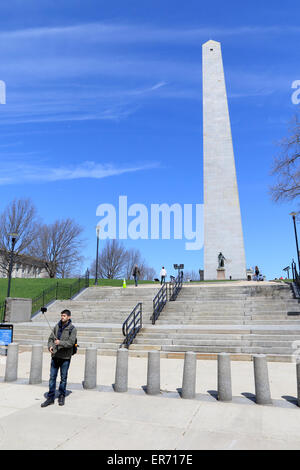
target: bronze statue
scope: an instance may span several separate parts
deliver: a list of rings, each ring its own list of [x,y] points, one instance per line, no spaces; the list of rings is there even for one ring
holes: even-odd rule
[[[220,252],[218,256],[218,268],[224,268],[224,262],[226,259],[222,253]]]

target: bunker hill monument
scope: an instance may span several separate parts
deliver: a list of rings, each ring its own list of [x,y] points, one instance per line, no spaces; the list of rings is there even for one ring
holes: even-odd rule
[[[204,182],[204,280],[225,279],[246,279],[246,266],[242,226],[238,191],[231,130],[223,66],[221,48],[221,43],[210,40],[202,45],[203,95],[203,148]],[[223,255],[223,262],[220,263],[219,253]]]

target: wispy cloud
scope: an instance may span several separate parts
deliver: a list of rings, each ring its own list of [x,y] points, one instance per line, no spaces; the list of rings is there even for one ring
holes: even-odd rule
[[[135,113],[139,108],[141,100],[154,95],[160,89],[166,86],[166,82],[158,82],[151,86],[147,87],[140,87],[129,89],[114,89],[100,90],[99,86],[93,87],[78,87],[75,85],[73,89],[57,86],[57,88],[40,88],[33,90],[12,92],[8,100],[8,104],[0,110],[0,123],[3,125],[9,124],[32,123],[62,122],[73,121],[99,121],[103,120],[114,121],[119,121],[124,119]]]
[[[86,161],[77,165],[50,167],[45,165],[25,164],[21,161],[15,161],[0,165],[0,185],[5,185],[23,183],[40,183],[84,179],[101,179],[109,177],[121,175],[129,173],[149,170],[158,168],[161,165],[157,162],[138,164],[131,166],[116,166],[112,164],[102,164],[91,161]]]
[[[254,35],[275,35],[287,33],[290,34],[300,34],[300,29],[299,25],[242,25],[234,27],[217,27],[214,25],[205,26],[194,28],[170,28],[156,27],[147,23],[143,25],[102,22],[96,22],[54,27],[42,27],[23,29],[11,31],[2,31],[0,34],[0,41],[4,40],[17,41],[45,40],[49,39],[56,41],[63,37],[70,37],[74,40],[79,40],[84,43],[99,43],[114,44],[119,43],[158,42],[162,43],[179,42],[194,42],[202,39],[206,40],[212,36],[216,37],[220,37]]]
[[[150,100],[158,99],[182,99],[201,100],[201,44],[209,38],[250,38],[251,42],[272,36],[287,33],[300,36],[300,26],[243,26],[223,28],[211,26],[192,28],[164,28],[146,24],[142,25],[98,22],[56,27],[41,27],[11,31],[0,31],[0,49],[1,77],[7,84],[7,105],[0,107],[0,124],[5,125],[29,123],[45,123],[71,121],[119,121],[127,118],[135,113]],[[226,77],[231,85],[229,96],[237,98],[270,94],[277,89],[286,89],[289,78],[287,69],[273,77],[271,71],[268,77],[265,70],[252,70],[252,77],[241,79],[241,65],[238,70],[229,65],[226,69]],[[193,45],[199,49],[199,61],[192,60],[190,55],[182,53],[182,45],[189,48]],[[170,54],[162,57],[160,45],[175,45],[169,48]],[[179,44],[181,53],[173,53]]]

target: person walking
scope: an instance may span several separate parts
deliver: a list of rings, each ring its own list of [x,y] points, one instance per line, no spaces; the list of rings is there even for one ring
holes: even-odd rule
[[[255,266],[255,280],[258,281],[259,281],[259,276],[260,272],[258,266]]]
[[[160,272],[161,282],[161,286],[163,282],[164,284],[165,282],[165,280],[167,273],[166,269],[163,266]]]
[[[133,270],[133,274],[132,272],[135,282],[135,285],[137,288],[138,284],[138,280],[140,275],[140,271],[136,263]]]
[[[61,379],[59,387],[59,392],[58,403],[61,407],[65,404],[65,400],[67,380],[68,372],[73,351],[73,348],[76,342],[77,331],[71,320],[71,313],[68,309],[61,311],[61,320],[57,323],[49,337],[48,342],[48,349],[51,354],[50,379],[49,380],[49,390],[47,398],[45,402],[41,404],[41,407],[46,407],[54,403],[55,400],[56,384],[57,375],[59,370]]]

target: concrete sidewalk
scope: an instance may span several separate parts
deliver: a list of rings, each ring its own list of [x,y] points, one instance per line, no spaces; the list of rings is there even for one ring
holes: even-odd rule
[[[40,407],[48,390],[50,355],[44,353],[43,383],[39,385],[28,385],[31,352],[19,353],[18,381],[11,383],[3,383],[6,359],[0,356],[0,449],[105,449],[112,450],[169,449],[300,449],[300,409],[294,403],[296,396],[296,366],[292,363],[268,363],[273,406],[260,406],[253,402],[254,387],[253,366],[251,362],[232,362],[232,382],[234,399],[232,403],[220,403],[213,397],[217,384],[217,361],[197,361],[197,395],[195,400],[182,400],[177,392],[182,383],[183,359],[161,359],[161,396],[147,396],[142,387],[146,385],[147,369],[147,358],[129,357],[129,392],[122,394],[115,393],[112,388],[115,371],[115,356],[98,356],[98,388],[91,391],[83,390],[81,383],[84,375],[84,355],[73,356],[70,369],[68,387],[69,392],[64,408],[56,403],[44,409]]]

